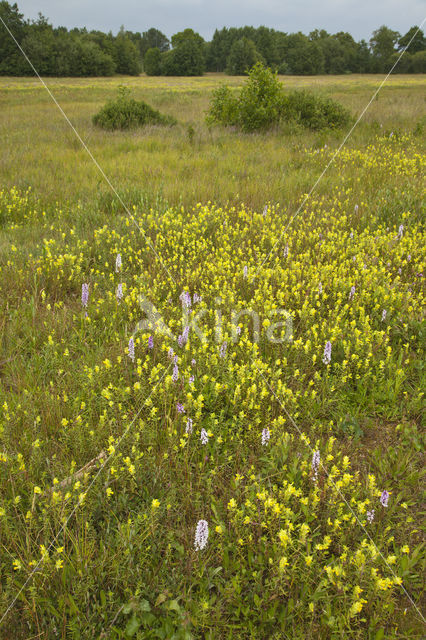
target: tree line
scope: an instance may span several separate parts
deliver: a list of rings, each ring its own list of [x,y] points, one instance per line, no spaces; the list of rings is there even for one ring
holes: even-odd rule
[[[189,28],[173,35],[170,40],[159,29],[151,28],[144,32],[134,32],[121,28],[116,35],[95,30],[89,31],[85,28],[53,27],[41,13],[37,20],[26,20],[17,5],[0,0],[0,15],[41,76],[109,76],[114,74],[137,75],[143,71],[149,75],[188,76],[202,75],[205,71],[222,72],[232,75],[243,75],[256,63],[261,62],[282,74],[301,75],[361,73],[385,73],[390,69],[402,50],[409,46],[395,70],[400,73],[426,73],[426,40],[423,31],[414,26],[404,35],[383,25],[374,31],[369,41],[357,41],[347,32],[331,34],[324,30],[314,30],[308,35],[301,33],[285,33],[265,26],[216,29],[211,41],[205,41],[200,34]],[[0,75],[33,75],[32,69],[0,21]]]

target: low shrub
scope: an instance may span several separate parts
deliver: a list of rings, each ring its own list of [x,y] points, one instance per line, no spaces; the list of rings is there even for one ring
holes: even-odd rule
[[[350,122],[351,116],[348,110],[334,100],[305,91],[294,91],[285,95],[282,83],[277,79],[277,74],[259,62],[251,69],[246,83],[242,88],[239,94],[234,94],[228,86],[222,86],[214,91],[207,117],[208,125],[217,124],[225,126],[236,126],[243,131],[248,132],[265,130],[284,122],[293,122],[314,130],[342,127]]]
[[[310,129],[317,130],[328,128],[337,128],[345,126],[350,122],[351,116],[348,110],[339,103],[327,97],[320,96],[304,90],[302,91],[294,91],[285,96],[281,114],[283,119],[289,121],[295,121]]]
[[[166,125],[170,125],[176,124],[176,120],[172,117],[163,115],[143,101],[138,101],[130,97],[130,91],[124,87],[120,87],[117,98],[107,103],[98,113],[93,116],[93,123],[107,130],[128,129],[140,127],[150,124]]]
[[[238,125],[238,100],[229,87],[225,85],[222,85],[213,91],[213,94],[206,120],[209,125],[218,124],[225,126],[233,126]]]

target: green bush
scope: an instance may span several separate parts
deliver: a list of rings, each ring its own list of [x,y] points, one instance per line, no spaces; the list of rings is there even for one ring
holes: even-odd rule
[[[169,125],[175,124],[176,120],[169,116],[162,115],[159,111],[155,110],[143,101],[138,101],[130,97],[130,93],[128,89],[120,86],[117,98],[107,103],[98,113],[93,116],[93,123],[105,129],[111,130],[136,128],[150,124]]]
[[[350,122],[351,118],[349,111],[333,100],[305,91],[295,91],[288,94],[284,93],[283,85],[278,79],[276,74],[259,62],[249,72],[249,76],[239,95],[234,94],[228,86],[222,86],[214,91],[207,117],[208,124],[219,124],[225,126],[236,126],[243,131],[248,132],[265,130],[285,122],[297,123],[307,128],[316,130],[341,127]]]
[[[282,111],[282,120],[296,122],[309,129],[318,130],[328,128],[339,128],[345,126],[350,122],[351,118],[349,111],[339,103],[329,98],[316,95],[307,91],[294,91],[285,96]]]
[[[216,124],[220,124],[224,126],[232,126],[238,124],[238,100],[229,87],[223,84],[213,91],[213,94],[209,110],[207,116],[207,122],[209,125]]]
[[[247,81],[241,90],[238,102],[239,125],[243,131],[250,132],[269,128],[280,121],[283,102],[284,97],[283,92],[283,86],[279,81],[276,74],[259,62],[250,70]]]

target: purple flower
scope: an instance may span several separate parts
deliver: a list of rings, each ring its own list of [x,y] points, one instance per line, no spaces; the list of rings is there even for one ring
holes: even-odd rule
[[[122,266],[122,260],[121,255],[119,252],[116,257],[115,270],[117,274],[120,270]]]
[[[375,510],[373,509],[369,511],[367,511],[367,521],[371,524],[374,520],[375,514]]]
[[[268,205],[265,205],[263,211],[263,217],[267,217],[266,216],[268,212]]]
[[[359,208],[358,204],[355,204],[354,211],[356,213],[357,213]]]
[[[180,403],[178,402],[176,406],[178,413],[184,414],[185,412],[184,406]]]
[[[386,319],[387,314],[387,310],[385,309],[383,309],[382,314],[382,321],[383,323]]]
[[[154,345],[154,341],[153,336],[149,336],[148,341],[148,347],[149,349],[153,349]]]
[[[130,358],[132,361],[133,362],[135,358],[135,346],[133,337],[132,336],[129,340],[128,347],[128,354]]]
[[[398,236],[397,234],[398,239],[401,239],[403,235],[404,231],[404,225],[402,224],[400,224],[398,231]]]
[[[189,381],[188,381],[190,385],[193,385],[194,383],[195,377],[196,376],[192,375],[189,377]]]
[[[181,335],[179,335],[178,339],[178,343],[180,347],[183,347],[186,343],[188,339],[190,328],[189,326],[186,326],[183,331]]]
[[[322,295],[323,289],[322,283],[320,282],[319,281],[318,287],[318,291],[319,295]]]
[[[196,365],[196,360],[194,359],[191,360],[191,365],[194,366]]]
[[[119,283],[117,287],[116,293],[116,297],[118,301],[119,303],[123,297],[123,294],[122,283]]]
[[[284,254],[284,258],[287,258],[289,254],[289,248],[288,243],[287,243],[284,249],[283,256]]]
[[[191,296],[188,291],[183,291],[179,297],[180,300],[183,308],[190,309],[192,304]]]
[[[246,279],[248,275],[248,266],[246,266],[248,265],[244,266],[243,273],[243,277]]]
[[[356,291],[354,284],[351,288],[349,295],[349,300],[352,300],[354,296],[355,292],[355,289]]]
[[[262,437],[261,435],[262,442],[262,446],[266,446],[268,443],[270,439],[270,432],[268,428],[264,428],[262,431]]]
[[[316,480],[317,479],[320,462],[320,451],[316,449],[313,453],[312,462],[311,467],[314,474],[314,479]]]
[[[189,436],[192,433],[193,429],[193,420],[190,418],[187,419],[186,428],[186,432]]]
[[[208,439],[209,437],[206,430],[203,428],[202,427],[200,435],[200,439],[202,444],[205,445],[208,443]]]
[[[227,341],[224,341],[221,346],[219,354],[221,358],[225,358],[226,357],[227,349]]]
[[[196,527],[195,536],[194,546],[196,551],[199,551],[205,548],[207,544],[209,533],[208,524],[206,520],[199,520]]]
[[[199,302],[201,302],[201,297],[196,293],[194,293],[193,296],[193,303],[195,304]]]
[[[86,308],[88,303],[89,293],[89,284],[85,283],[82,284],[82,289],[81,298],[82,306]]]
[[[171,360],[174,356],[174,351],[172,347],[170,347],[168,351],[168,356]]]
[[[327,365],[330,364],[331,360],[331,356],[332,346],[330,341],[327,341],[326,346],[325,344],[323,359],[323,363]]]
[[[384,490],[381,495],[380,500],[380,502],[384,508],[388,506],[389,494],[390,493],[386,490]]]
[[[173,382],[177,382],[179,375],[178,365],[176,364],[174,364],[172,376],[172,380]]]

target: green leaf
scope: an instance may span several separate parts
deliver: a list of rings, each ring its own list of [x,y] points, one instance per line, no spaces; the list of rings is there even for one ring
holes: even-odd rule
[[[140,623],[134,614],[133,616],[126,626],[125,633],[130,637],[134,636],[138,629],[140,625]]]
[[[144,599],[140,601],[139,606],[140,611],[144,612],[148,612],[151,611],[151,607],[149,602],[145,599]]]
[[[181,608],[178,603],[178,601],[174,599],[175,600],[170,600],[167,605],[168,610],[173,610],[179,613],[181,612]]]
[[[157,607],[164,602],[167,598],[166,594],[162,593],[160,593],[155,602],[155,605],[153,606]]]

